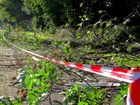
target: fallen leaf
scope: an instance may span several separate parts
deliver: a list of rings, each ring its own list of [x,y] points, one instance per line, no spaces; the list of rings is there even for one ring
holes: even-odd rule
[[[27,94],[27,90],[21,90],[21,94],[23,95]]]
[[[16,65],[20,64],[22,61],[22,59],[18,59],[16,62]]]
[[[14,77],[13,76],[12,80],[16,80],[18,78]]]

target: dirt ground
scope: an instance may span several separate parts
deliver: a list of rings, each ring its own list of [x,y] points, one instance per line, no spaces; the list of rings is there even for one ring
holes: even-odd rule
[[[5,96],[12,97],[16,96],[16,92],[17,90],[16,88],[12,86],[12,77],[16,76],[16,66],[15,64],[17,55],[16,54],[14,50],[7,48],[6,48],[2,46],[0,46],[0,96]]]

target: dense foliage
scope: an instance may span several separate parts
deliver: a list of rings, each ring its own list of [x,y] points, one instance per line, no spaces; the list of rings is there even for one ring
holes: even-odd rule
[[[83,26],[95,23],[100,19],[105,20],[111,19],[115,17],[117,18],[117,22],[120,23],[128,19],[130,19],[130,25],[138,25],[139,15],[140,5],[138,0],[133,1],[131,0],[91,0],[77,0],[73,1],[69,0],[52,0],[54,1],[46,0],[1,0],[0,3],[0,9],[1,11],[0,16],[1,23],[6,20],[9,22],[18,22],[22,20],[30,20],[35,21],[36,25],[39,27],[44,27],[48,28],[53,25],[59,26],[62,25],[68,25],[75,26],[82,21],[83,22]]]
[[[96,24],[104,24],[101,28],[105,31],[106,27],[104,23],[111,23],[113,27],[120,27],[120,25],[123,29],[122,33],[117,33],[117,40],[121,41],[125,41],[129,38],[130,34],[134,37],[136,37],[136,40],[139,41],[137,38],[139,38],[139,34],[140,15],[139,10],[140,12],[140,4],[139,0],[131,1],[133,0],[91,0],[74,0],[76,1],[68,0],[52,0],[54,1],[46,0],[1,0],[0,3],[0,24],[6,23],[10,23],[13,26],[18,25],[18,26],[32,30],[36,30],[36,28],[39,28],[45,30],[49,30],[53,33],[55,33],[56,29],[57,26],[70,27],[76,29],[82,29],[86,27],[86,30],[90,28],[91,28],[92,31],[93,25],[99,26]],[[73,32],[75,37],[77,37],[75,33],[76,32]],[[104,36],[102,32],[98,33]],[[116,35],[116,33],[113,33],[113,35]],[[112,31],[111,27],[107,27],[110,28]]]
[[[0,12],[1,10],[0,17],[0,21],[1,25],[3,23],[12,23],[10,24],[15,25],[16,22],[18,24],[24,20],[28,20],[29,18],[29,17],[26,13],[22,11],[22,1],[20,0],[16,1],[18,0],[1,0],[0,3]]]

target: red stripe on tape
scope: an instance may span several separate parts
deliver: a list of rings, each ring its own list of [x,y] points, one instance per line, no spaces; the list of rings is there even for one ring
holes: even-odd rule
[[[79,63],[75,63],[75,66],[79,69],[83,69],[83,65]]]
[[[134,68],[131,68],[131,72],[140,72],[140,68],[138,67]]]
[[[66,66],[70,66],[70,63],[68,62],[64,62],[65,67]]]
[[[91,65],[90,69],[93,71],[101,73],[101,66],[95,65]]]
[[[58,60],[54,60],[54,62],[60,64],[60,61]]]
[[[128,70],[120,68],[113,68],[113,69],[110,75],[116,76],[119,77],[125,77],[127,72],[128,72]]]

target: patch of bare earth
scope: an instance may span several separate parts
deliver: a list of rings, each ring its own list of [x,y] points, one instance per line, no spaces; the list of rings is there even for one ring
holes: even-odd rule
[[[11,49],[3,47],[4,46],[0,46],[0,96],[5,96],[13,98],[16,96],[17,88],[12,86],[12,79],[15,75],[16,77],[16,71],[17,67],[15,63],[16,63],[16,58],[17,56],[15,51]]]

